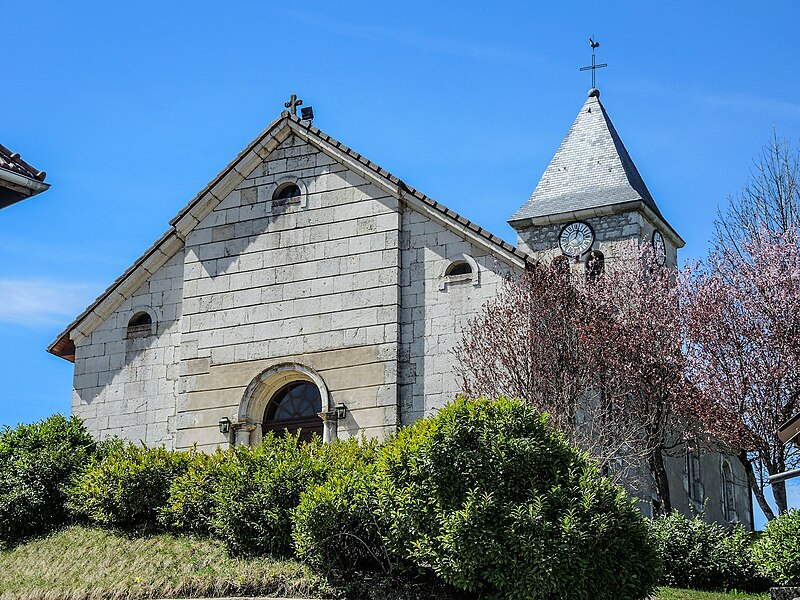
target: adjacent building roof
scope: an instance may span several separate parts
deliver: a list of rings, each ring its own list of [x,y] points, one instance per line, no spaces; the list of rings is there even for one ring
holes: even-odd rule
[[[529,199],[513,216],[509,222],[522,224],[542,217],[573,213],[610,206],[634,203],[642,203],[674,233],[667,223],[646,186],[600,100],[600,91],[593,89]]]
[[[44,183],[46,172],[38,170],[22,159],[19,154],[12,151],[0,144],[0,208],[4,207],[42,192],[49,188],[49,184]]]
[[[800,412],[799,412],[781,426],[778,431],[779,438],[784,444],[793,441],[793,440],[800,445]]]

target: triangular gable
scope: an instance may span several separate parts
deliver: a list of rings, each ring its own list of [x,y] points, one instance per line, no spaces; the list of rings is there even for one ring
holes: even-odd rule
[[[447,228],[513,265],[523,267],[530,258],[523,252],[413,188],[406,185],[403,181],[307,122],[285,111],[233,160],[170,221],[171,228],[66,328],[48,348],[49,352],[74,362],[75,343],[86,336],[124,302],[146,279],[183,247],[187,235],[212,211],[262,162],[291,134],[314,146],[414,209],[441,223]]]

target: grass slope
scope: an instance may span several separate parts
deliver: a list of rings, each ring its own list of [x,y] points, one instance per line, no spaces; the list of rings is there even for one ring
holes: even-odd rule
[[[658,596],[658,600],[769,600],[769,594],[757,595],[733,592],[724,593],[720,592],[705,592],[689,590],[666,588],[660,588]]]
[[[324,581],[296,562],[269,559],[238,559],[229,557],[221,544],[210,539],[163,534],[159,535],[132,537],[110,531],[74,526],[47,537],[0,552],[0,599],[19,600],[134,600],[157,598],[178,598],[259,595],[290,597],[330,597],[332,591]],[[769,596],[701,592],[661,588],[656,600],[763,600]],[[384,597],[422,598],[446,597],[435,589],[388,595]],[[374,580],[372,590],[380,597],[381,584]]]
[[[261,595],[299,597],[318,597],[326,591],[324,582],[299,564],[268,559],[237,559],[229,557],[219,543],[208,539],[162,535],[134,537],[97,529],[71,527],[49,537],[33,541],[13,549],[0,552],[0,598],[27,600],[109,600],[237,595]]]

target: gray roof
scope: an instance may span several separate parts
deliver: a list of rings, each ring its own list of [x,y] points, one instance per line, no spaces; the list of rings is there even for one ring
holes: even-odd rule
[[[590,94],[528,201],[510,219],[511,223],[545,216],[597,208],[612,205],[639,201],[643,202],[659,217],[664,220],[599,99],[599,93],[593,90]]]

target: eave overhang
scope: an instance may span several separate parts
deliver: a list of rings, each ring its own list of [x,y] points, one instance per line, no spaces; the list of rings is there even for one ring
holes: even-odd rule
[[[574,211],[569,211],[548,215],[507,221],[516,231],[529,226],[540,226],[563,223],[596,217],[604,217],[627,212],[639,212],[648,220],[655,225],[661,224],[668,240],[677,248],[685,247],[685,242],[664,218],[651,209],[649,205],[641,199],[624,203],[616,203]]]

